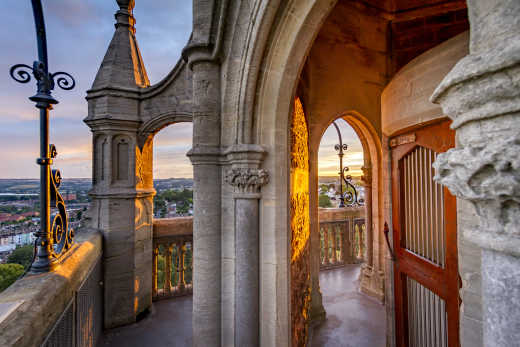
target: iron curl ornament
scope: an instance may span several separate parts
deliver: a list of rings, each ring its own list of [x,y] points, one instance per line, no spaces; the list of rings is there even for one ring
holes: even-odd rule
[[[59,170],[51,170],[50,166],[57,155],[56,147],[49,143],[49,113],[53,105],[59,103],[51,94],[56,85],[63,90],[72,90],[76,84],[75,80],[69,73],[63,72],[49,73],[48,64],[46,34],[41,0],[31,0],[36,29],[38,60],[34,62],[32,67],[25,64],[17,64],[11,67],[10,76],[19,83],[28,83],[34,78],[37,83],[37,93],[29,98],[40,111],[40,156],[36,161],[40,168],[40,229],[36,234],[34,262],[30,266],[30,273],[41,273],[51,271],[61,258],[73,245],[74,232],[70,227],[65,202],[58,190],[61,184],[62,178]]]
[[[358,198],[358,193],[356,188],[352,183],[352,176],[347,174],[349,167],[343,166],[343,161],[344,151],[348,151],[348,145],[343,143],[341,133],[339,128],[335,121],[331,124],[335,127],[338,135],[339,144],[334,145],[334,148],[338,153],[340,167],[339,176],[340,198],[340,203],[338,207],[342,208],[346,206],[350,207],[355,206],[359,206],[364,205],[364,200]],[[343,192],[343,182],[345,185],[345,192]]]
[[[364,205],[364,199],[359,199],[357,190],[352,183],[352,176],[345,173],[349,172],[349,167],[343,167],[342,174],[341,176],[346,187],[345,192],[342,196],[345,206],[360,206]]]
[[[68,219],[65,202],[58,190],[61,184],[62,178],[59,170],[51,170],[51,176],[50,195],[51,205],[57,210],[53,215],[51,228],[52,244],[51,252],[52,257],[57,258],[69,249],[70,249],[73,243],[74,232],[73,228],[69,228]],[[54,145],[50,146],[55,149],[53,153],[51,149],[51,157],[55,158],[57,154]]]

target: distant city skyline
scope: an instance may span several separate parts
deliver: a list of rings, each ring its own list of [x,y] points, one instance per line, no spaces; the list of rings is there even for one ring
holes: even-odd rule
[[[57,89],[53,94],[60,102],[51,113],[50,141],[57,146],[58,154],[53,167],[60,169],[64,178],[90,178],[92,174],[92,134],[83,121],[87,114],[86,90],[90,88],[114,32],[114,14],[117,9],[116,1],[96,0],[85,2],[73,2],[69,0],[43,1],[48,40],[50,71],[67,71],[75,77],[77,84],[75,90],[67,92]],[[11,66],[18,63],[31,64],[37,57],[35,36],[31,5],[29,1],[3,0],[3,9],[0,13],[0,44],[11,49],[5,50],[0,58],[0,75],[4,76],[0,81],[0,146],[4,149],[0,163],[0,178],[39,178],[39,167],[34,162],[39,153],[39,130],[38,111],[27,98],[35,93],[35,81],[22,86],[9,78],[8,73]],[[154,0],[149,2],[135,2],[136,35],[151,84],[157,83],[174,67],[191,32],[192,24],[192,10],[191,1]],[[191,148],[192,126],[189,122],[166,127],[157,134],[154,143],[154,178],[193,177],[193,172],[191,164],[185,153]],[[333,127],[325,132],[320,149],[319,176],[335,176],[338,171],[337,156],[333,148],[338,139]],[[362,149],[355,133],[345,122],[340,121],[343,137],[350,147],[345,156],[345,165],[350,165],[352,175],[359,175],[362,162]]]

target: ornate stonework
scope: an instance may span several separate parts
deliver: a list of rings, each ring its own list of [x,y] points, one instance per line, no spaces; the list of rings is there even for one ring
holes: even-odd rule
[[[453,194],[460,198],[468,200],[473,204],[480,221],[479,233],[475,231],[469,231],[471,239],[482,247],[505,251],[507,253],[520,255],[520,238],[516,216],[520,215],[520,135],[512,137],[496,137],[493,142],[484,144],[471,143],[462,148],[452,149],[445,153],[439,155],[434,165],[436,172],[435,180],[448,187]]]
[[[225,181],[229,184],[235,187],[236,191],[240,193],[259,193],[261,187],[267,184],[269,180],[269,175],[267,171],[263,169],[243,168],[233,168],[226,173],[225,177]]]

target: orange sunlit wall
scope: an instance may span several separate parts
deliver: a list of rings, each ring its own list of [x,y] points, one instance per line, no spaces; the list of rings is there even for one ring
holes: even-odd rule
[[[308,139],[308,130],[301,100],[296,98],[294,106],[294,112],[291,127],[291,174],[290,178],[291,230],[291,307],[292,329],[292,346],[302,346],[306,345],[308,333],[308,317],[311,297],[309,239],[310,234],[309,195],[309,162]]]

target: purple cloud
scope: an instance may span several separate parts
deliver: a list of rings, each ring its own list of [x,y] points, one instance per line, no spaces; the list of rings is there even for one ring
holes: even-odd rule
[[[114,32],[114,14],[118,7],[115,0],[55,0],[43,2],[46,22],[50,71],[67,71],[75,77],[78,86],[71,92],[56,90],[53,94],[60,102],[51,113],[51,142],[56,144],[63,155],[57,158],[56,163],[66,177],[91,177],[91,133],[83,121],[87,114],[86,91],[90,88]],[[39,147],[38,111],[27,98],[35,93],[35,84],[20,85],[8,77],[9,68],[16,63],[31,64],[37,57],[35,33],[30,1],[2,0],[3,9],[0,13],[0,43],[5,47],[0,58],[0,72],[5,77],[0,80],[0,145],[7,149],[2,157],[2,169],[0,174],[1,178],[20,177],[37,178],[39,170],[35,162]],[[154,0],[150,1],[137,1],[135,11],[138,42],[152,83],[161,80],[176,63],[191,31],[191,1]],[[178,146],[183,143],[187,149],[191,146],[191,136],[184,129],[175,141]]]

